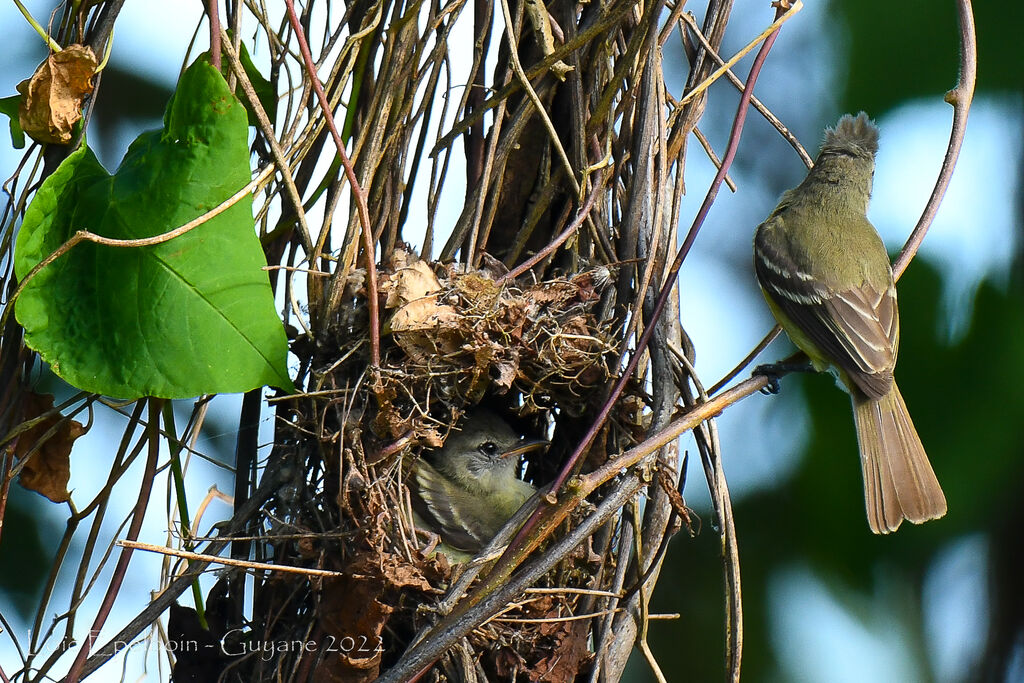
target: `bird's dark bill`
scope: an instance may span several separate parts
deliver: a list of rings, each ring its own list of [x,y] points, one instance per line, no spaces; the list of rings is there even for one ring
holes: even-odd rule
[[[522,454],[547,447],[551,443],[543,439],[529,438],[521,441],[513,448],[501,454],[501,458],[517,456]]]

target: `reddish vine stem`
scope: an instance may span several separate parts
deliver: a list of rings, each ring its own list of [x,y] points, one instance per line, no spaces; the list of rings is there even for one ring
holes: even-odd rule
[[[210,37],[210,64],[219,71],[221,70],[221,53],[220,30],[219,13],[218,0],[207,0],[206,4],[209,23]]]
[[[323,87],[316,73],[310,49],[294,7],[294,0],[285,0],[290,23],[299,45],[305,68],[309,76],[333,139],[347,178],[352,188],[353,197],[356,204],[366,261],[367,279],[367,297],[369,313],[369,331],[372,366],[377,367],[380,363],[380,336],[379,303],[377,297],[377,276],[375,264],[375,250],[366,200],[366,194],[359,184],[352,164],[345,150],[345,146],[338,131]]]
[[[958,17],[960,33],[960,71],[957,86],[947,92],[944,99],[953,106],[954,112],[949,144],[936,184],[919,220],[893,266],[894,278],[898,280],[918,250],[937,212],[949,184],[965,136],[968,116],[975,90],[977,70],[977,47],[974,18],[971,0],[958,0]]]

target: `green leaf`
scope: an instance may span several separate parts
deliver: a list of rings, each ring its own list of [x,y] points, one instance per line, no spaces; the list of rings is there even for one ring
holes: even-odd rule
[[[287,342],[274,303],[252,217],[252,198],[247,196],[232,207],[184,235],[154,246],[118,248],[83,242],[38,273],[28,284],[16,303],[16,316],[25,329],[26,340],[61,378],[81,389],[122,398],[150,397],[183,398],[201,394],[242,392],[268,384],[292,390],[286,367]],[[117,172],[111,177],[86,146],[72,153],[41,186],[25,217],[16,245],[15,266],[19,280],[81,228],[116,239],[137,239],[163,234],[211,210],[249,183],[246,113],[218,72],[202,59],[185,71],[164,116],[164,130],[145,133],[133,142]]]
[[[8,116],[12,143],[13,147],[17,149],[22,149],[25,145],[25,136],[20,124],[19,111],[21,97],[19,94],[4,98],[0,98],[0,112]]]

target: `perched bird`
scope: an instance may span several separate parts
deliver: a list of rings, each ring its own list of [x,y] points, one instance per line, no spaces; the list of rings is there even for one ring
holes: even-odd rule
[[[429,462],[423,457],[414,464],[410,483],[413,508],[423,526],[439,535],[444,544],[443,551],[454,561],[465,561],[481,550],[536,491],[535,487],[517,477],[521,454],[549,445],[544,439],[522,438],[504,419],[489,411],[479,408],[469,418],[460,431],[452,432],[441,448],[429,454]]]
[[[764,296],[778,322],[819,372],[832,366],[852,398],[862,469],[868,522],[873,533],[894,532],[905,518],[915,524],[941,517],[947,512],[946,501],[893,377],[899,342],[899,325],[896,294],[890,261],[879,235],[866,217],[878,144],[878,129],[862,111],[858,116],[844,115],[833,129],[826,130],[824,143],[812,170],[798,187],[784,193],[778,206],[757,229],[754,239],[754,268]]]

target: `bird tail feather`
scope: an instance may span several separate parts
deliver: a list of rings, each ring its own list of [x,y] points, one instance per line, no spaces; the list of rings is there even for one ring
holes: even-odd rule
[[[946,500],[898,388],[893,384],[891,391],[880,399],[853,398],[856,428],[861,460],[868,521],[872,531],[878,535],[895,531],[905,518],[915,524],[942,517],[947,511]]]

